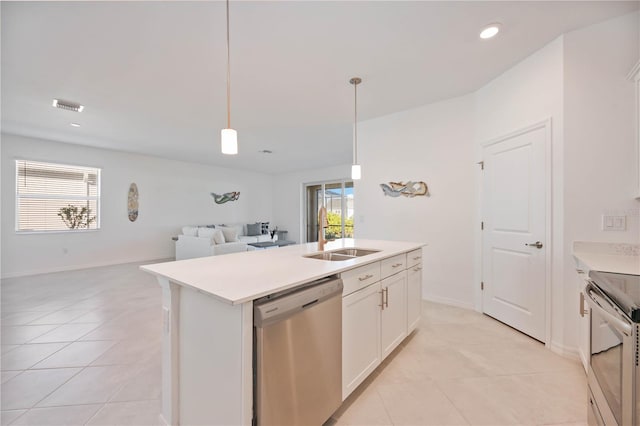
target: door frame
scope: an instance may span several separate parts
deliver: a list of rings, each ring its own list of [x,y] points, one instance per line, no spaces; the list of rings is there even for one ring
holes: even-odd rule
[[[544,343],[547,348],[551,348],[551,305],[553,245],[552,234],[553,225],[552,186],[552,120],[550,117],[544,120],[493,139],[480,143],[480,164],[484,163],[484,149],[490,146],[539,129],[544,129],[545,139],[545,169],[544,173],[545,185],[545,242],[547,249],[545,255],[545,338]],[[477,274],[481,282],[484,278],[483,263],[484,258],[483,245],[484,233],[480,230],[477,245],[480,254],[479,260],[476,264]],[[477,185],[479,193],[478,216],[483,221],[484,204],[483,181],[484,176],[482,170]],[[476,298],[476,311],[483,312],[483,294],[479,284],[477,285],[475,294]]]
[[[307,188],[310,186],[318,185],[322,186],[323,194],[323,205],[325,205],[324,189],[326,184],[340,183],[342,190],[341,209],[343,213],[342,224],[342,231],[344,234],[344,223],[346,219],[344,215],[347,205],[344,194],[347,182],[351,182],[354,180],[350,178],[338,178],[319,181],[303,182],[301,185],[301,209],[300,207],[301,222],[300,239],[301,243],[308,243],[307,234],[307,228],[308,222],[307,218],[308,196]],[[354,230],[355,228],[355,220],[354,221]],[[355,213],[353,218],[355,219]],[[355,184],[354,189],[355,191]]]

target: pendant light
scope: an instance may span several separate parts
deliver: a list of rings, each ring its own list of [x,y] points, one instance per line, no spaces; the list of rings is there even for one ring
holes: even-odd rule
[[[226,26],[227,34],[226,32],[227,58],[227,128],[221,130],[221,150],[223,154],[232,155],[236,155],[238,152],[237,131],[231,128],[231,93],[230,86],[231,88],[230,75],[230,42],[229,19],[229,0],[226,0]]]
[[[361,167],[358,163],[357,156],[357,85],[361,83],[362,79],[358,77],[352,77],[349,81],[354,87],[354,115],[353,138],[353,161],[351,173],[351,177],[353,180],[357,180],[361,179]]]

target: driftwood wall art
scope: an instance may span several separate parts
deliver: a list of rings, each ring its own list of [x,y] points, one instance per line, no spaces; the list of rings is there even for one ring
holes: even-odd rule
[[[138,201],[138,189],[136,183],[131,183],[129,188],[128,195],[128,219],[132,222],[136,221],[138,217],[139,212],[138,210],[139,206]]]
[[[410,181],[406,182],[392,182],[380,184],[381,187],[385,196],[396,197],[403,196],[411,198],[418,196],[430,196],[427,184],[422,181]]]

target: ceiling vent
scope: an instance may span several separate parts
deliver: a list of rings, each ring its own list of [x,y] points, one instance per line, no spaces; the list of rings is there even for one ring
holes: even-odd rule
[[[54,107],[70,111],[78,112],[82,112],[84,108],[84,106],[78,103],[76,103],[68,101],[56,99],[54,99],[52,104]]]

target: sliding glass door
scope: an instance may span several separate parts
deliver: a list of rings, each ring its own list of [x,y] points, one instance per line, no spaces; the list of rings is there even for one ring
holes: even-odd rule
[[[353,181],[333,181],[306,185],[305,189],[306,207],[305,217],[306,221],[306,242],[317,242],[320,228],[318,221],[318,211],[320,207],[324,205],[327,211],[328,227],[325,231],[325,239],[348,238],[352,238],[354,234],[354,204]]]

